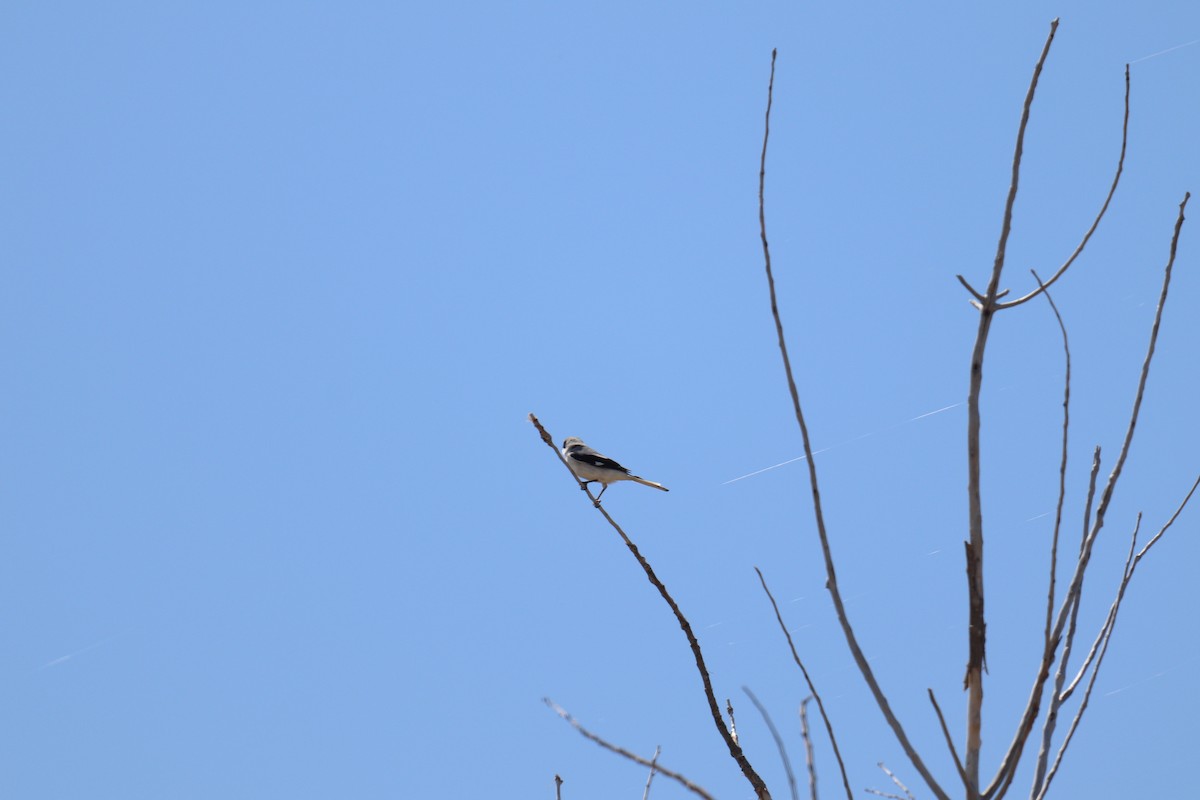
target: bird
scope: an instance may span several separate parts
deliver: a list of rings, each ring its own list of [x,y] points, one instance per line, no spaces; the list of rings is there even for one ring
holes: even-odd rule
[[[569,437],[563,441],[562,454],[572,471],[581,482],[580,488],[586,490],[587,485],[592,482],[599,482],[604,485],[596,500],[597,504],[610,484],[618,481],[629,480],[664,491],[670,491],[664,485],[631,474],[629,470],[616,461],[605,456],[584,444],[582,440],[576,437]]]

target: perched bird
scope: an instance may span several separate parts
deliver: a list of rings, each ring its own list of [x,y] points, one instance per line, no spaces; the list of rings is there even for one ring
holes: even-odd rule
[[[625,480],[629,480],[664,491],[670,491],[663,485],[631,474],[629,470],[616,461],[601,454],[584,444],[579,438],[571,437],[563,441],[562,453],[572,471],[582,482],[581,489],[585,489],[590,482],[600,482],[604,486],[596,499],[597,503],[610,483]]]

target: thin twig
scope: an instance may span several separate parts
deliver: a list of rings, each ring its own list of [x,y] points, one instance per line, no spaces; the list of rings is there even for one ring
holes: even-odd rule
[[[956,277],[958,280],[976,300],[977,304],[982,303],[985,301],[984,295],[977,291],[961,274],[957,274]]]
[[[556,794],[556,800],[561,800],[561,787],[563,780],[559,774],[555,774]]]
[[[939,800],[949,800],[909,740],[878,683],[868,662],[862,652],[848,619],[838,586],[821,504],[815,462],[788,354],[781,317],[779,312],[765,223],[765,168],[769,134],[770,111],[773,99],[773,81],[776,54],[773,50],[760,170],[759,197],[759,212],[760,230],[772,313],[775,323],[779,346],[796,417],[801,432],[808,469],[817,527],[823,553],[827,576],[826,586],[831,595],[839,621],[855,662],[867,683],[879,707],[909,759]]]
[[[966,553],[969,606],[969,657],[964,682],[968,692],[965,765],[968,800],[978,798],[982,721],[983,687],[982,677],[986,661],[986,631],[983,576],[984,545],[980,467],[980,400],[985,349],[997,302],[996,298],[1005,261],[1007,242],[1011,232],[1013,211],[1018,189],[1025,134],[1038,82],[1059,22],[1057,18],[1051,24],[1049,33],[1035,68],[1023,106],[1012,163],[1010,186],[1005,205],[1001,230],[991,275],[979,309],[980,314],[978,330],[971,358],[967,440],[968,456],[969,540]]]
[[[1030,269],[1033,276],[1044,294],[1059,325],[1063,343],[1065,358],[1062,439],[1059,478],[1059,488],[1052,539],[1044,636],[1044,647],[1049,647],[1056,584],[1057,562],[1057,553],[1066,487],[1066,476],[1068,460],[1068,437],[1070,418],[1069,412],[1070,400],[1071,359],[1067,331],[1060,313],[1049,292],[1035,270]]]
[[[811,800],[818,800],[817,779],[813,746],[807,718],[807,705],[813,697],[804,698],[799,707],[802,740],[804,744],[806,757],[806,768],[808,773]]]
[[[1003,310],[1020,305],[1042,293],[1067,271],[1082,252],[1101,221],[1115,193],[1122,173],[1126,152],[1130,102],[1130,68],[1126,63],[1125,72],[1125,92],[1121,150],[1115,174],[1107,196],[1097,216],[1077,247],[1070,256],[1059,268],[1051,278],[1043,284],[1039,279],[1039,288],[1017,299],[996,305],[998,310]]]
[[[653,757],[651,760],[650,769],[644,789],[643,800],[648,800],[651,785],[654,775],[658,770],[657,765],[657,761],[661,752],[661,746],[656,746],[655,752]]]
[[[730,733],[731,737],[735,742],[739,741],[736,725],[734,710],[730,699],[727,697],[727,706],[726,710],[729,716],[730,724]]]
[[[1059,610],[1052,636],[1052,644],[1059,641],[1068,618],[1079,598],[1094,544],[1103,527],[1106,513],[1130,450],[1158,338],[1186,208],[1191,193],[1185,193],[1174,227],[1168,260],[1164,270],[1163,283],[1130,417],[1121,450],[1101,496],[1090,531],[1085,540],[1070,584]],[[998,799],[1004,792],[992,793],[1009,783],[1020,759],[1025,739],[1032,726],[1032,716],[1036,716],[1042,688],[1048,675],[1049,663],[1044,657],[1024,718],[999,770],[985,793],[986,797]]]
[[[878,762],[878,766],[904,793],[908,800],[916,800],[916,799],[908,788],[898,778],[894,773],[887,768],[883,762]]]
[[[847,775],[835,734],[822,700],[803,663],[799,656],[790,633],[783,620],[777,604],[770,590],[760,569],[755,567],[764,591],[772,605],[775,614],[780,627],[785,636],[795,662],[800,669],[812,696],[816,701],[821,716],[830,739],[832,748],[837,761],[848,800],[853,800],[853,793],[849,785]]]
[[[985,300],[984,296],[977,291],[961,274],[955,276],[959,281],[976,299],[972,303],[977,309],[981,309],[981,303]],[[997,293],[996,299],[1002,298],[1008,294],[1009,290],[1006,289]]]
[[[1079,724],[1087,705],[1110,641],[1124,595],[1139,562],[1174,523],[1187,505],[1200,483],[1198,476],[1191,488],[1172,516],[1132,559],[1127,559],[1122,581],[1105,623],[1079,673],[1065,693],[1064,700],[1071,694],[1094,657],[1095,664],[1079,707],[1066,736],[1057,753],[1053,765],[1047,774],[1040,790],[1037,795],[1037,800],[1043,799]],[[1131,539],[1130,557],[1137,538],[1137,527]],[[1137,519],[1140,525],[1141,514]]]
[[[732,757],[754,789],[756,796],[762,800],[768,800],[770,796],[769,790],[725,725],[713,690],[709,673],[705,664],[701,648],[689,622],[672,596],[634,543],[603,506],[593,499],[593,504],[620,536],[622,540],[646,573],[647,577],[670,607],[689,643],[700,675],[712,718]],[[559,459],[574,478],[574,474],[554,443],[553,439],[532,412],[528,417],[539,432],[543,440],[556,454]]]
[[[778,748],[785,771],[793,800],[799,800],[796,781],[784,743],[767,710],[747,686],[742,686],[743,691],[750,699],[763,718]]]
[[[666,768],[654,761],[648,760],[624,748],[612,744],[585,728],[564,709],[548,698],[543,698],[544,703],[586,738],[596,743],[606,749],[646,767],[653,767],[660,773],[678,782],[693,793],[709,800],[713,800],[712,795],[682,775]]]
[[[934,694],[933,689],[927,689],[929,698],[938,718],[939,723],[949,750],[951,754],[957,770],[963,782],[965,788],[968,784],[968,779],[942,712]]]

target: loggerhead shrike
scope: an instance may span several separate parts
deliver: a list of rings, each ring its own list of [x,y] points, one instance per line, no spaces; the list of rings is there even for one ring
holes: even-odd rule
[[[601,454],[584,444],[579,438],[569,437],[563,443],[562,453],[572,471],[582,482],[581,489],[586,488],[587,483],[600,482],[604,486],[596,498],[597,503],[609,484],[623,480],[629,480],[664,491],[669,491],[665,486],[631,474],[629,470],[616,461]]]

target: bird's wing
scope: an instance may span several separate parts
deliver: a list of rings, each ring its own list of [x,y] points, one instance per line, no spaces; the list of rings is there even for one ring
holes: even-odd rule
[[[581,448],[570,451],[568,456],[573,459],[580,462],[594,467],[612,469],[628,474],[629,470],[616,461],[605,456],[588,448],[586,449]]]

